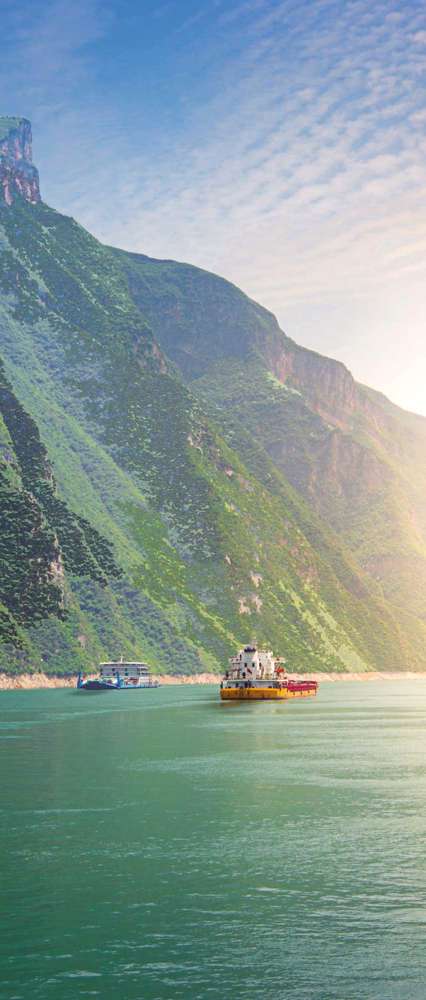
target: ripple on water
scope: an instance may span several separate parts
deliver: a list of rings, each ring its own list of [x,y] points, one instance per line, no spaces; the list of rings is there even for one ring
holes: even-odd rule
[[[316,702],[277,708],[262,705],[224,712],[215,692],[159,690],[156,702],[89,704],[73,693],[25,693],[25,713],[9,698],[5,733],[20,737],[0,743],[3,783],[0,857],[9,859],[2,890],[5,999],[68,1000],[94,995],[106,1000],[189,1000],[282,1000],[424,1000],[426,897],[424,834],[426,819],[426,692],[401,683],[398,694],[373,684],[323,686]]]

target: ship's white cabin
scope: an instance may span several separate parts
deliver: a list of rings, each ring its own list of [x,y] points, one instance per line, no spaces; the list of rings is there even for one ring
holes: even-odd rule
[[[276,681],[278,676],[277,669],[282,667],[285,661],[281,658],[276,658],[271,650],[258,648],[254,643],[243,647],[236,656],[229,658],[229,668],[225,675],[223,683],[227,686],[246,686],[250,685],[267,686]]]
[[[114,661],[102,662],[99,666],[100,677],[105,680],[114,681],[119,677],[124,681],[128,680],[131,683],[138,683],[141,681],[149,679],[149,668],[147,664],[137,661],[127,661],[122,660]]]

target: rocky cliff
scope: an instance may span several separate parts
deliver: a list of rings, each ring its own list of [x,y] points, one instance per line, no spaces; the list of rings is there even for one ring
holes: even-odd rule
[[[32,162],[32,140],[31,125],[28,119],[0,117],[0,199],[10,206],[16,197],[20,197],[32,204],[40,202],[39,177],[38,172]]]

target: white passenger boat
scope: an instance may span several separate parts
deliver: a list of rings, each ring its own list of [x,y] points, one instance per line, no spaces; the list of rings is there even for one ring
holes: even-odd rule
[[[148,664],[138,661],[126,661],[122,658],[118,661],[108,661],[100,663],[98,676],[85,678],[81,672],[78,676],[77,683],[77,689],[88,691],[110,690],[133,691],[142,688],[150,689],[160,687],[159,681],[151,676]]]

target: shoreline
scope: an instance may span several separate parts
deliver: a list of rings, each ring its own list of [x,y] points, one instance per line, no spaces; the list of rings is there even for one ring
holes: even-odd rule
[[[306,680],[315,680],[320,683],[326,683],[364,681],[426,680],[426,672],[402,672],[388,673],[373,671],[362,673],[335,673],[288,674],[289,679]],[[65,688],[74,688],[76,684],[76,677],[67,677],[55,675],[48,675],[40,672],[31,674],[25,673],[17,675],[10,675],[0,672],[0,691],[15,690],[27,690]],[[198,685],[219,684],[222,675],[209,673],[202,673],[194,675],[152,675],[163,685]]]

